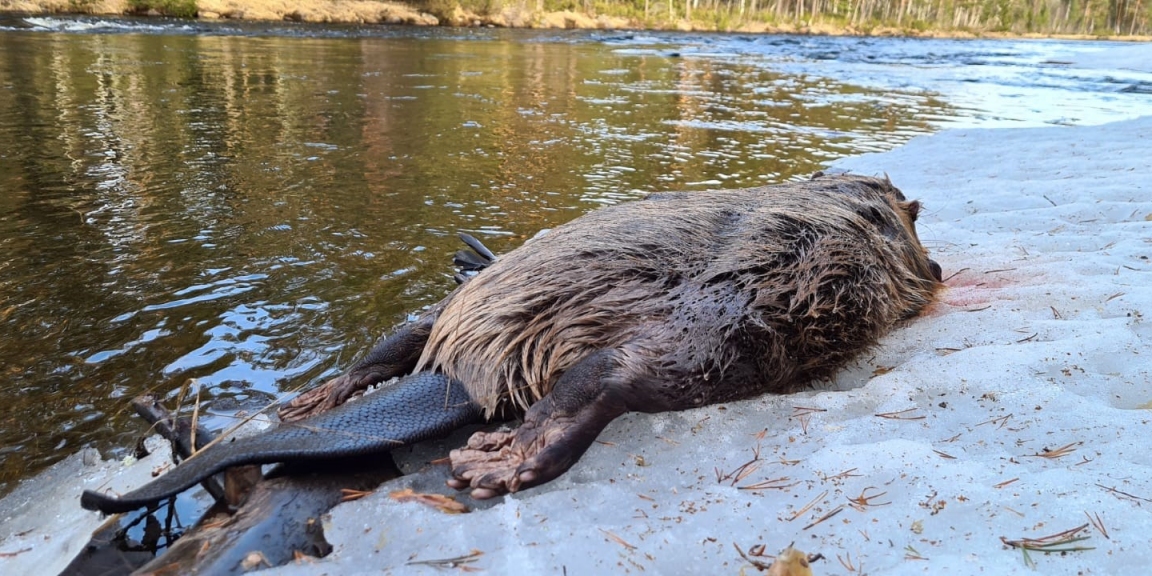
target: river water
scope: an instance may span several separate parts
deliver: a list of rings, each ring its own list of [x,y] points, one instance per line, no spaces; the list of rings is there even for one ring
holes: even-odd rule
[[[1152,77],[1118,70],[1079,70],[1066,63],[1105,44],[1050,41],[963,41],[597,32],[535,32],[0,16],[0,425],[0,491],[86,445],[122,457],[143,429],[126,408],[131,397],[150,390],[174,402],[187,384],[186,410],[199,399],[210,427],[224,427],[237,410],[259,408],[277,396],[335,375],[407,313],[438,300],[452,288],[450,260],[459,230],[477,235],[499,253],[597,206],[633,199],[656,190],[751,186],[804,176],[838,157],[893,148],[913,137],[945,128],[1099,123],[1152,113]]]

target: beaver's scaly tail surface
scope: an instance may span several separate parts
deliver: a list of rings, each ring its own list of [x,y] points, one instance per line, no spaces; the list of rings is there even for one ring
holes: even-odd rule
[[[125,512],[150,505],[185,490],[209,476],[232,466],[355,456],[388,451],[397,447],[443,436],[465,425],[482,420],[481,412],[462,384],[441,374],[426,372],[406,377],[392,386],[312,418],[281,426],[258,435],[243,438],[231,443],[217,445],[186,461],[149,484],[118,497],[91,491],[83,492],[81,503],[85,509],[112,513]]]

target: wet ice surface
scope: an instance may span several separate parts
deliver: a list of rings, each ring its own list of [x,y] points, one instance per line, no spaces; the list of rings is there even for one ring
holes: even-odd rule
[[[570,473],[549,485],[485,504],[467,515],[449,515],[418,504],[393,502],[387,494],[405,487],[443,493],[443,465],[426,465],[464,437],[413,450],[407,464],[428,469],[384,485],[372,496],[336,508],[323,522],[336,551],[327,559],[274,569],[271,574],[438,573],[434,567],[407,563],[482,553],[471,565],[490,573],[736,573],[744,564],[733,548],[764,544],[771,553],[791,543],[830,558],[816,565],[817,574],[846,574],[837,556],[872,574],[1140,574],[1152,560],[1152,460],[1147,449],[1152,403],[1147,315],[1152,311],[1152,192],[1145,181],[1152,168],[1152,117],[1095,127],[953,131],[918,139],[891,153],[843,160],[836,165],[863,173],[888,173],[907,195],[925,201],[920,234],[950,278],[940,303],[828,385],[809,392],[662,415],[630,415],[615,422]],[[100,522],[98,515],[63,505],[116,469],[107,465],[98,472],[72,472],[73,485],[45,484],[49,496],[3,511],[0,553],[25,552],[0,558],[0,573],[46,573],[62,542],[81,539]],[[1000,539],[1038,538],[1088,523],[1085,513],[1099,517],[1106,532],[1087,527],[1086,551],[1050,556],[1032,553],[1036,569],[1027,567],[1020,552],[1006,549]],[[732,474],[758,455],[760,460],[747,475]],[[880,495],[859,510],[849,500]]]
[[[94,531],[109,521],[119,520],[80,508],[80,494],[85,490],[105,491],[121,494],[144,485],[172,466],[171,445],[157,434],[144,439],[144,445],[149,454],[137,460],[100,459],[97,451],[90,449],[71,455],[29,480],[23,482],[12,492],[0,500],[0,575],[58,575],[88,544]],[[200,512],[212,505],[212,499],[204,490],[197,488],[186,493],[190,497],[178,499],[173,527],[177,531],[188,528],[196,519],[198,507]],[[268,428],[269,423],[261,418],[254,418],[235,432],[237,437],[249,435]],[[141,525],[129,532],[129,538],[140,539]],[[160,511],[157,518],[166,524],[171,520]]]

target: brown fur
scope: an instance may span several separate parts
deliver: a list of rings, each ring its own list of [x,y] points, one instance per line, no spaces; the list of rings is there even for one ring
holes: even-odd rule
[[[826,176],[803,182],[751,189],[653,195],[647,199],[594,211],[508,253],[454,294],[437,320],[416,370],[439,370],[462,382],[488,415],[509,407],[522,411],[547,394],[565,371],[596,350],[617,349],[620,379],[652,384],[652,410],[677,409],[771,392],[789,392],[831,374],[872,345],[898,321],[912,317],[932,301],[940,280],[916,235],[914,223],[920,203],[907,201],[889,181],[856,176]]]

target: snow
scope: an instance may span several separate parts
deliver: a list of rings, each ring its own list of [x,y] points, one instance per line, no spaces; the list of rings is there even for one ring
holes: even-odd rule
[[[1152,115],[1140,119],[1092,127],[958,130],[922,137],[895,151],[841,160],[835,167],[867,174],[888,174],[907,196],[924,201],[920,234],[949,279],[939,302],[920,318],[897,330],[856,366],[808,392],[657,415],[632,414],[615,421],[568,474],[548,485],[482,504],[457,496],[475,509],[461,516],[389,497],[397,489],[454,494],[443,485],[447,466],[429,463],[463,442],[466,434],[409,449],[397,457],[414,473],[382,486],[373,495],[336,507],[323,523],[335,552],[325,559],[271,569],[268,574],[434,574],[438,567],[408,562],[460,557],[480,551],[469,565],[489,573],[652,574],[755,572],[736,552],[761,544],[772,554],[790,545],[827,558],[812,565],[816,574],[849,574],[846,563],[868,574],[1140,574],[1152,563],[1152,364],[1152,245]],[[1029,557],[1005,546],[1001,539],[1040,538],[1085,524],[1083,551]],[[0,561],[0,573],[25,573],[43,546],[19,536],[1,512],[0,554],[32,546],[34,550]],[[1152,67],[1152,45],[1116,49],[1145,55],[1125,55],[1130,66]]]

